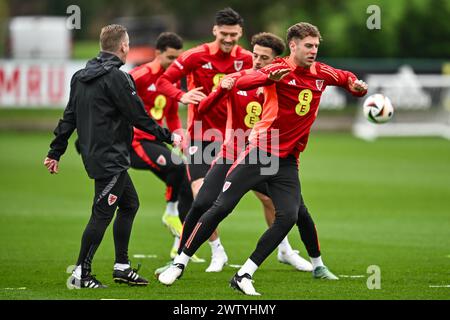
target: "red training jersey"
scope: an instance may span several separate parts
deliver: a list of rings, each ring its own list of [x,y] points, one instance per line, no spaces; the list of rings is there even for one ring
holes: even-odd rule
[[[331,67],[323,63],[315,62],[308,68],[303,68],[296,65],[290,57],[276,59],[272,64],[253,72],[238,79],[236,87],[241,90],[246,90],[260,86],[264,86],[264,104],[262,118],[254,127],[249,137],[250,147],[257,147],[272,154],[283,158],[293,154],[297,159],[300,153],[306,148],[311,127],[317,117],[321,96],[326,87],[330,85],[343,87],[356,96],[364,96],[366,92],[352,91],[349,86],[349,78],[353,81],[357,79],[353,73]],[[276,70],[290,68],[291,72],[278,82],[273,81],[268,78],[269,73]]]
[[[155,120],[159,125],[163,126],[163,120],[165,119],[168,128],[172,132],[182,127],[178,112],[178,101],[163,94],[157,86],[157,80],[165,71],[155,59],[152,62],[139,66],[131,70],[130,73],[134,80],[136,85],[136,90],[141,99],[143,100],[145,109],[149,116]],[[157,140],[154,136],[136,128],[134,128],[134,141],[139,141],[143,139],[150,140]],[[174,82],[173,87],[179,87],[179,82]]]
[[[180,80],[183,76],[187,76],[188,90],[198,87],[203,87],[202,91],[208,95],[217,87],[221,79],[227,74],[238,72],[252,67],[252,53],[237,45],[228,53],[223,53],[215,42],[201,45],[195,48],[186,51],[173,63],[159,79],[157,83],[160,90],[169,97],[175,98],[179,101],[184,92],[170,84]],[[188,105],[188,121],[187,125],[188,133],[191,139],[199,141],[211,141],[223,139],[225,131],[225,126],[227,117],[225,101],[213,106],[211,111],[203,115],[202,117],[198,114],[197,105]],[[198,129],[194,130],[194,124],[201,120],[201,130]],[[206,136],[204,133],[211,129]]]
[[[227,104],[227,117],[225,139],[220,153],[217,158],[224,157],[234,162],[237,158],[238,154],[242,151],[247,141],[251,130],[260,119],[262,112],[264,97],[262,88],[257,88],[249,90],[238,90],[235,85],[231,90],[224,89],[220,86],[199,104],[198,111],[201,116],[209,111],[212,106],[218,103],[222,100]],[[241,72],[232,74],[227,76],[236,79],[252,71],[254,69],[248,69]]]

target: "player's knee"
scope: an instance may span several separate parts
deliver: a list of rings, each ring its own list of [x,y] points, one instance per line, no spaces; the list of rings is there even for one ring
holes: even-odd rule
[[[303,205],[301,205],[298,212],[298,223],[296,224],[302,224],[300,223],[304,222],[308,220],[311,220],[311,217],[307,208]]]
[[[214,214],[222,220],[230,214],[233,210],[235,206],[235,204],[229,201],[224,201],[226,200],[218,198],[215,202],[214,201],[213,208]]]
[[[193,204],[192,205],[192,211],[196,213],[196,214],[200,216],[205,212],[211,207],[213,203],[208,197],[204,197],[199,194],[194,200]]]
[[[89,224],[95,225],[100,224],[104,225],[103,224],[107,225],[112,221],[114,214],[114,212],[110,210],[106,210],[100,206],[94,206],[92,210],[92,214],[90,220],[89,219]]]
[[[122,213],[123,214],[135,216],[138,211],[140,204],[140,203],[138,198],[131,200],[126,206],[119,207]]]
[[[266,199],[262,200],[261,201],[266,211],[269,211],[274,213],[275,212],[275,208],[273,203],[272,201],[268,196]]]
[[[203,178],[200,178],[190,182],[191,186],[191,187],[194,198],[196,198],[203,184]]]
[[[286,210],[285,215],[284,213],[283,218],[282,220],[284,224],[290,228],[294,226],[297,223],[298,219],[298,210],[290,209],[291,210]]]
[[[139,198],[138,200],[137,198],[131,203],[130,210],[130,211],[134,213],[135,214],[136,214],[140,206]]]

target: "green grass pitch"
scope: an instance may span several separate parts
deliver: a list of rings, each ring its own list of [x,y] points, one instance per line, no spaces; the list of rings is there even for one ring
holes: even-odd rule
[[[237,269],[227,266],[221,274],[204,273],[207,264],[190,264],[183,277],[171,287],[160,285],[153,277],[153,270],[167,262],[172,238],[160,222],[164,207],[164,185],[149,172],[130,170],[141,201],[140,210],[136,218],[130,244],[130,257],[136,254],[153,255],[157,257],[141,259],[132,258],[133,264],[142,263],[142,274],[151,280],[147,288],[121,286],[112,282],[113,246],[111,227],[107,232],[94,260],[93,269],[99,279],[110,286],[105,290],[67,290],[65,283],[68,276],[66,269],[76,261],[82,232],[89,218],[94,184],[89,180],[71,142],[67,154],[62,158],[59,175],[53,176],[47,173],[42,163],[53,135],[38,133],[4,133],[0,134],[0,299],[281,299],[285,300],[328,299],[449,299],[450,269],[450,142],[441,139],[427,138],[396,138],[365,142],[344,134],[313,133],[307,151],[302,155],[300,173],[304,198],[317,225],[324,262],[335,274],[360,277],[343,277],[338,281],[313,280],[310,274],[297,271],[276,261],[276,254],[272,254],[254,275],[255,287],[263,296],[254,298],[241,295],[229,288],[228,281]],[[220,226],[222,242],[226,248],[231,264],[242,264],[254,248],[258,238],[266,228],[260,204],[250,193]],[[372,265],[379,266],[381,271],[381,289],[369,290],[366,284],[368,277],[367,268]],[[289,234],[290,242],[305,258],[305,250],[294,227]],[[209,260],[209,248],[205,243],[197,254]]]

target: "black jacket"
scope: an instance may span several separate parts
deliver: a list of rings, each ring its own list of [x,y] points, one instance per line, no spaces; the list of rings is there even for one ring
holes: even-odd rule
[[[160,141],[171,143],[171,135],[169,130],[161,127],[145,112],[143,104],[136,91],[134,82],[130,76],[118,68],[124,63],[116,56],[105,52],[100,52],[99,56],[89,61],[84,69],[77,71],[72,78],[70,96],[66,109],[54,132],[55,138],[50,145],[49,158],[59,160],[66,150],[69,138],[75,129],[77,129],[80,151],[88,176],[94,179],[106,178],[126,170],[130,167],[130,151],[134,126],[155,136]]]

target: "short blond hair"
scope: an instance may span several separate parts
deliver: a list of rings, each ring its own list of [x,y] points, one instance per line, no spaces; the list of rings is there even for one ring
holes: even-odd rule
[[[100,38],[100,48],[104,51],[115,52],[119,49],[120,45],[124,38],[127,33],[127,29],[123,26],[116,24],[112,24],[106,26],[101,29]]]

